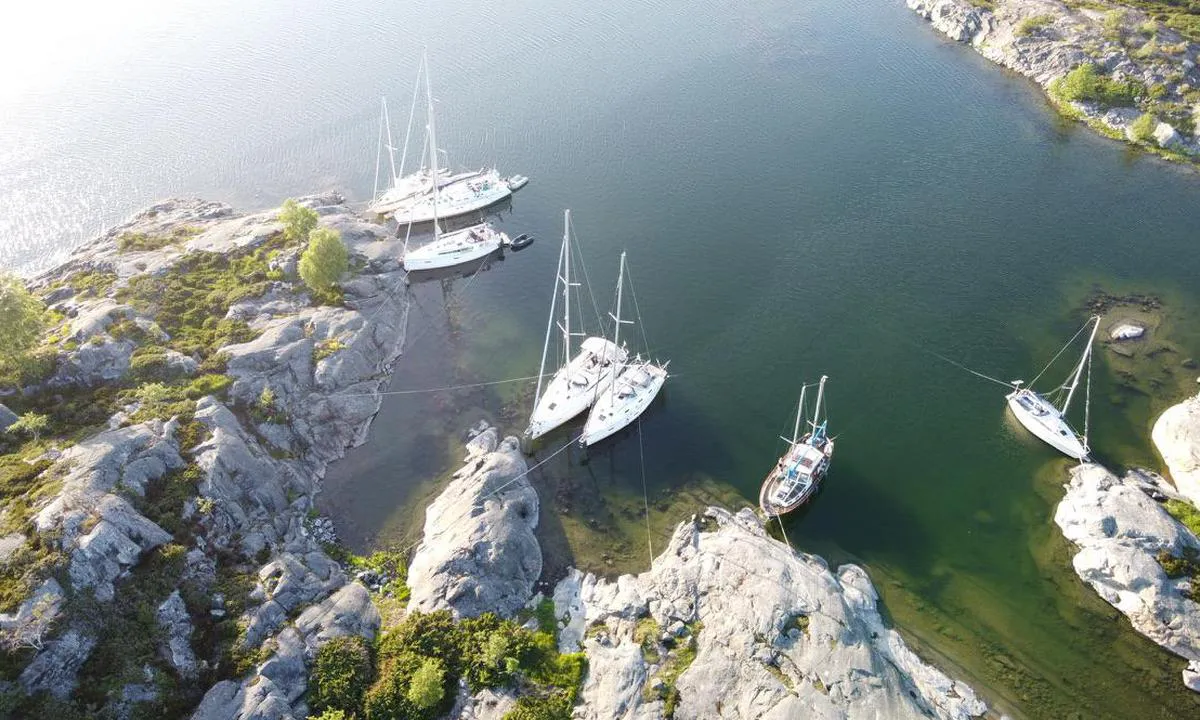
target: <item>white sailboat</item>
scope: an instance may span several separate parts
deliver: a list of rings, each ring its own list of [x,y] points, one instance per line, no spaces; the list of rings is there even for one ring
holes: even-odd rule
[[[587,337],[580,343],[579,352],[572,357],[573,338],[582,337],[585,333],[571,333],[571,292],[579,284],[571,282],[570,211],[564,213],[564,237],[559,259],[533,409],[525,436],[531,439],[536,439],[580,414],[591,406],[597,396],[609,387],[619,366],[627,357],[626,352],[615,344],[602,337]],[[563,301],[563,315],[557,324],[562,336],[561,365],[543,391],[542,380],[546,371],[546,361],[553,329],[556,323],[556,304],[561,286]]]
[[[788,442],[790,447],[767,476],[760,491],[760,508],[767,517],[774,517],[793,511],[809,500],[817,490],[830,465],[834,448],[834,440],[827,434],[827,419],[821,417],[824,387],[828,376],[822,376],[819,383],[817,400],[813,418],[808,424],[811,429],[802,438],[799,434],[805,410],[804,398],[808,384],[802,387],[792,438]]]
[[[438,207],[441,191],[438,183],[433,183],[431,197],[434,241],[412,251],[405,250],[402,265],[409,272],[444,268],[475,261],[501,249],[509,243],[508,237],[487,223],[482,223],[450,233],[442,234],[437,221],[439,217]],[[426,86],[429,115],[428,131],[430,155],[430,167],[434,178],[438,176],[436,132],[433,110],[433,102],[428,72],[426,67]]]
[[[441,184],[440,198],[436,201],[430,193],[410,197],[399,202],[392,211],[395,218],[401,224],[417,224],[431,221],[437,218],[447,219],[483,210],[507,199],[513,194],[508,181],[501,177],[495,168],[460,174]]]
[[[1007,395],[1007,406],[1019,422],[1034,435],[1069,457],[1080,460],[1086,459],[1090,453],[1088,442],[1088,429],[1090,397],[1085,398],[1084,430],[1081,436],[1068,423],[1066,416],[1081,377],[1086,369],[1088,373],[1086,392],[1090,396],[1090,362],[1094,340],[1101,318],[1096,316],[1091,319],[1093,326],[1087,345],[1076,367],[1059,389],[1068,391],[1060,408],[1030,387],[1022,387],[1023,381],[1013,381],[1014,391]]]
[[[622,361],[618,375],[608,391],[600,394],[592,408],[586,421],[580,441],[584,447],[594,444],[612,435],[632,423],[646,410],[662,388],[668,375],[666,365],[644,360],[639,356],[628,362]],[[619,333],[621,324],[633,324],[620,318],[626,261],[626,253],[621,253],[616,296],[616,310],[612,317],[614,324],[613,345],[619,347]]]

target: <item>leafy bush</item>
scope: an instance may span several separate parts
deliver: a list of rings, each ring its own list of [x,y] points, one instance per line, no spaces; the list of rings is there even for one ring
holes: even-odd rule
[[[385,659],[381,658],[378,677],[367,691],[364,700],[364,713],[366,720],[393,720],[397,718],[410,718],[416,720],[432,720],[436,715],[415,706],[408,697],[412,677],[425,661],[422,657],[410,652],[403,652]]]
[[[309,680],[309,705],[316,711],[331,709],[344,711],[352,716],[360,712],[363,702],[364,695],[371,684],[373,672],[370,650],[365,641],[359,636],[333,638],[316,652]]]
[[[309,233],[309,244],[301,256],[299,264],[299,273],[304,282],[322,299],[328,298],[334,289],[335,285],[348,268],[348,252],[338,233],[330,228],[318,228]]]
[[[40,336],[45,326],[45,309],[41,301],[30,294],[21,280],[8,272],[0,272],[0,327],[4,328],[4,340],[0,345],[0,371],[16,369]]]
[[[299,205],[294,199],[289,198],[284,202],[278,219],[284,226],[283,234],[289,243],[296,243],[301,242],[308,238],[310,233],[318,224],[318,216],[314,209]]]
[[[410,680],[407,698],[414,706],[424,711],[434,710],[446,695],[444,685],[446,674],[445,664],[440,658],[425,658]]]
[[[1169,578],[1177,578],[1197,575],[1200,568],[1195,561],[1197,558],[1188,556],[1180,557],[1173,555],[1165,549],[1161,549],[1155,557]]]
[[[1042,14],[1026,18],[1017,25],[1015,32],[1016,36],[1025,37],[1029,36],[1036,30],[1049,25],[1053,23],[1055,19],[1054,15]]]
[[[64,285],[74,288],[78,296],[85,297],[99,297],[107,294],[117,279],[117,275],[113,271],[89,269],[74,273],[63,280],[52,284],[51,289]]]
[[[1157,119],[1149,113],[1145,113],[1132,122],[1129,127],[1129,135],[1134,141],[1144,143],[1149,143],[1153,141],[1154,137],[1154,131],[1158,123]]]
[[[387,583],[380,589],[382,593],[389,594],[402,602],[407,601],[410,596],[410,591],[406,584],[407,576],[407,567],[403,553],[388,551],[378,551],[367,557],[351,555],[347,556],[347,561],[354,569],[369,571],[388,579]]]
[[[1124,37],[1126,17],[1126,11],[1117,9],[1107,12],[1103,21],[1104,33],[1105,37],[1111,40],[1119,41]]]
[[[1096,66],[1091,64],[1082,64],[1062,78],[1056,79],[1050,86],[1050,92],[1063,101],[1091,101],[1106,106],[1131,106],[1135,104],[1137,94],[1143,89],[1135,83],[1117,81],[1102,74]]]
[[[10,425],[6,430],[9,434],[22,434],[32,438],[35,443],[39,441],[40,437],[49,427],[49,417],[43,414],[32,412],[26,412],[19,416],[19,419]]]

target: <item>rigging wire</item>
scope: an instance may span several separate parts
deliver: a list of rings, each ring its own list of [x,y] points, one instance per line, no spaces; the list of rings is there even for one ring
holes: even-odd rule
[[[396,395],[403,395],[449,391],[496,385],[508,383],[533,380],[538,379],[538,375],[492,381],[422,389],[411,389],[391,391],[382,391],[378,393],[340,394],[335,397],[354,397]]]
[[[525,471],[484,496],[485,498],[498,495],[503,489],[523,478],[527,476],[535,470],[545,464],[577,442],[582,437],[582,433],[580,435],[573,437],[565,444],[553,453]]]
[[[1027,387],[1032,387],[1037,381],[1068,348],[1091,323],[1090,317],[1056,354],[1052,357],[1050,361],[1033,380],[1028,383]]]
[[[974,370],[962,364],[957,362],[946,356],[926,348],[922,348],[919,346],[915,346],[919,349],[942,360],[981,378],[1003,386],[1007,388],[1011,388],[1013,383],[1000,380]]]
[[[582,270],[584,278],[584,284],[587,288],[592,307],[598,323],[597,328],[603,336],[604,324],[599,312],[598,307],[594,295],[591,283],[582,254],[577,247],[577,236],[574,231],[573,223],[569,229],[574,241],[570,244],[572,249],[576,254],[578,263]],[[582,326],[582,309],[580,309],[580,318]]]
[[[650,346],[645,330],[645,326],[640,313],[640,308],[637,301],[636,293],[631,272],[627,267],[626,272],[629,277],[628,284],[635,308],[635,312],[637,316],[637,323],[643,339],[643,346],[647,354],[648,360],[651,355]]]

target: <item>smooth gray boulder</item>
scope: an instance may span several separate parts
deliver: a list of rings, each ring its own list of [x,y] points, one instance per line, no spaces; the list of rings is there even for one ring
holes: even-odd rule
[[[76,687],[78,671],[89,656],[96,643],[94,638],[85,635],[73,628],[68,630],[59,638],[46,643],[45,647],[22,672],[19,677],[19,682],[26,693],[31,694],[44,691],[59,699],[64,700],[70,697]]]
[[[1194,505],[1200,507],[1200,394],[1169,408],[1161,414],[1153,426],[1152,440],[1170,471],[1171,478],[1179,492]]]
[[[1119,478],[1096,463],[1074,467],[1063,499],[1056,509],[1055,520],[1066,538],[1080,548],[1072,561],[1076,574],[1105,600],[1127,616],[1135,629],[1159,645],[1189,661],[1189,671],[1185,671],[1184,680],[1200,669],[1200,606],[1185,595],[1190,581],[1186,578],[1170,579],[1156,558],[1161,550],[1178,557],[1190,552],[1200,554],[1200,540],[1145,493],[1140,482],[1133,478]]]
[[[372,641],[381,626],[381,618],[366,588],[355,582],[347,584],[321,602],[304,610],[295,622],[295,627],[303,635],[307,647],[312,651],[334,637],[358,635]]]
[[[556,613],[566,624],[560,635],[561,651],[582,647],[588,654],[588,670],[576,719],[662,718],[663,707],[654,688],[673,656],[655,642],[666,628],[680,622],[697,647],[694,661],[674,680],[679,696],[675,717],[772,718],[971,718],[988,711],[970,688],[921,661],[881,619],[874,590],[864,571],[849,564],[832,573],[819,557],[794,553],[788,546],[769,537],[752,511],[745,509],[735,515],[720,508],[708,508],[716,529],[704,531],[697,522],[678,525],[666,550],[654,560],[651,569],[637,576],[626,575],[610,582],[574,571],[554,589]],[[634,640],[635,628],[651,619],[659,631],[650,636],[658,662],[647,662],[641,644]]]
[[[81,386],[92,386],[102,383],[114,382],[129,373],[131,356],[135,345],[129,340],[113,341],[108,340],[98,345],[89,342],[82,345],[77,349],[59,357],[55,373],[47,383],[50,387]]]
[[[161,654],[184,679],[192,679],[196,677],[199,667],[196,656],[191,646],[191,637],[193,633],[193,626],[179,591],[175,590],[157,609],[156,618],[165,635],[161,647]]]
[[[423,539],[408,569],[408,584],[411,590],[409,609],[425,612],[448,608],[457,616],[473,617],[488,611],[508,617],[526,605],[542,569],[542,555],[534,533],[538,520],[538,499],[526,476],[527,466],[516,439],[510,436],[496,446],[494,429],[480,434],[491,439],[470,445],[465,467],[456,472],[451,482],[427,509]]]

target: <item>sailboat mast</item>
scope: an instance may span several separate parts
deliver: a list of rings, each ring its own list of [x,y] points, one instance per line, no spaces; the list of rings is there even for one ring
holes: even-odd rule
[[[378,133],[377,154],[376,158],[372,199],[373,201],[379,198],[379,175],[381,167],[381,162],[380,158],[383,150],[384,131],[384,127],[386,119],[386,98],[381,98],[383,104],[383,108],[380,119],[380,125]],[[391,143],[389,137],[389,158],[391,155]],[[394,174],[394,160],[393,162],[393,176]]]
[[[414,83],[414,87],[413,96],[410,105],[410,115],[406,129],[406,133],[399,170],[402,173],[406,163],[406,157],[411,135],[411,131],[415,114],[415,108],[419,95],[420,83],[422,72],[426,64],[426,57],[424,53],[419,63],[416,81]],[[392,156],[392,173],[395,180],[399,180],[400,176],[395,165],[394,156]],[[389,149],[392,144],[390,126],[390,120],[388,120],[388,127]],[[386,103],[385,104],[385,117],[387,116]]]
[[[620,258],[616,297],[616,312],[613,318],[615,325],[613,343],[615,347],[619,348],[619,330],[621,323],[621,307],[622,301],[623,279],[625,269],[626,253],[622,251]]]
[[[1094,318],[1095,323],[1086,348],[1073,374],[1072,381],[1065,401],[1061,409],[1061,414],[1065,416],[1079,382],[1081,376],[1092,350],[1093,342],[1099,326],[1099,316]]]
[[[438,238],[440,230],[438,226],[437,209],[439,194],[438,182],[437,149],[434,105],[431,88],[431,79],[426,55],[423,53],[422,60],[425,66],[426,90],[428,110],[428,119],[431,171],[434,179],[432,200],[433,204],[433,231],[435,242]]]
[[[564,256],[563,269],[564,319],[562,327],[563,337],[564,366],[570,362],[571,356],[570,311],[570,251],[569,247],[570,227],[570,210],[566,209],[564,213]]]
[[[564,256],[567,251],[567,245],[566,234],[561,249],[556,274],[555,288],[552,294],[552,301],[547,326],[535,393],[534,406],[536,408],[540,399],[540,394],[545,373],[545,365],[548,352],[548,348],[551,331],[554,325],[557,296],[557,287],[561,274]]]
[[[798,441],[800,425],[803,416],[804,408],[804,402],[807,384],[804,384],[801,391],[793,433],[792,440],[793,445]]]
[[[815,429],[820,417],[822,405],[824,387],[828,376],[822,375],[820,379],[818,390],[818,394],[815,406],[814,413],[813,424]]]

